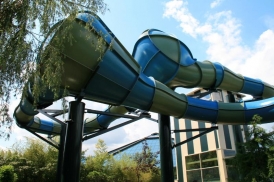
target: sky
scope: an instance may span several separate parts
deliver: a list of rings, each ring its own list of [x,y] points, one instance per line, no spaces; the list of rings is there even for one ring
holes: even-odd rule
[[[237,73],[253,78],[258,78],[265,82],[274,85],[274,75],[273,71],[274,53],[274,0],[257,1],[243,0],[193,0],[189,1],[181,0],[164,1],[158,0],[104,0],[110,10],[103,14],[98,14],[101,18],[129,52],[131,53],[136,42],[143,31],[153,28],[161,30],[176,37],[188,46],[194,57],[199,61],[208,60],[214,62],[218,62]],[[103,139],[110,150],[128,143],[145,137],[153,133],[158,132],[158,124],[152,121],[146,120],[141,120],[87,141],[83,142],[83,149],[87,150],[87,154],[92,154],[96,143],[99,138]],[[0,138],[0,148],[9,149],[15,141],[23,141],[25,136],[34,137],[33,135],[18,127],[14,124],[11,138],[8,142]],[[97,109],[102,110],[108,106],[90,102],[85,106],[90,109]],[[12,101],[11,105],[10,114],[12,115],[14,108],[19,104],[19,99]],[[61,105],[57,102],[50,108],[60,109]],[[264,125],[265,128],[270,128],[273,124]],[[157,119],[157,114],[153,113],[153,118]],[[113,126],[122,120],[112,123]]]

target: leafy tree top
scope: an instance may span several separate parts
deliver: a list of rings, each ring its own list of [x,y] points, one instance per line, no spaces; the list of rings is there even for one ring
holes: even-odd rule
[[[36,100],[45,90],[45,88],[51,88],[56,94],[61,84],[62,64],[57,54],[50,54],[46,62],[42,62],[44,71],[41,74],[40,68],[37,64],[39,50],[42,42],[49,34],[52,26],[69,15],[74,15],[79,11],[87,10],[96,13],[100,12],[103,13],[107,10],[107,6],[103,0],[18,0],[1,0],[0,3],[0,65],[0,137],[9,137],[9,133],[11,128],[12,119],[8,114],[10,98],[13,96],[21,95],[25,84],[32,78],[40,78],[39,82],[34,82],[34,94]]]

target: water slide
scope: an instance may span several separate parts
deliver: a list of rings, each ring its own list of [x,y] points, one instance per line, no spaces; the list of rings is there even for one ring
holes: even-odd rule
[[[252,119],[253,115],[258,114],[263,118],[262,123],[274,122],[274,87],[260,80],[247,77],[237,74],[220,64],[207,61],[200,62],[193,58],[192,54],[186,45],[178,39],[159,30],[153,29],[144,31],[135,45],[132,55],[128,52],[115,36],[98,16],[86,12],[78,14],[71,24],[70,33],[75,40],[72,44],[66,41],[62,52],[64,64],[64,73],[62,79],[63,87],[67,86],[70,96],[84,95],[84,99],[111,105],[106,112],[125,114],[130,109],[137,109],[159,113],[179,118],[184,118],[220,124],[248,124]],[[40,133],[49,134],[60,134],[60,125],[54,121],[49,121],[38,118],[32,104],[31,84],[28,84],[28,94],[23,98],[13,114],[18,125]],[[249,94],[262,99],[250,102],[228,103],[202,100],[174,92],[175,87],[183,87],[187,88],[200,87],[208,89],[220,89]],[[86,133],[101,128],[105,128],[118,117],[101,115],[86,119],[84,129]],[[49,92],[40,98],[38,104],[38,108],[46,108],[54,101],[52,92]],[[63,23],[52,37],[48,46],[56,46],[56,37],[64,36],[63,27],[67,25]],[[97,42],[99,36],[103,40],[101,52],[90,42]],[[90,26],[88,30],[85,25]]]

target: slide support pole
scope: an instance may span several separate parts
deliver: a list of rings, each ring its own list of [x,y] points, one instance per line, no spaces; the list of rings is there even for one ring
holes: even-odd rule
[[[66,132],[67,126],[66,124],[62,124],[61,126],[60,141],[58,155],[57,173],[57,176],[56,181],[58,182],[62,182],[63,180],[63,174],[64,158],[64,150],[66,138]]]
[[[158,118],[159,125],[159,130],[160,150],[160,157],[161,175],[161,182],[172,182],[174,181],[173,166],[172,147],[171,133],[170,122],[170,116],[160,114],[158,115],[159,119]]]
[[[70,103],[69,116],[69,120],[67,124],[67,132],[65,146],[64,160],[63,169],[63,181],[68,182],[79,182],[80,172],[81,156],[82,148],[83,126],[83,121],[84,115],[85,105],[86,104],[79,101],[72,101]]]

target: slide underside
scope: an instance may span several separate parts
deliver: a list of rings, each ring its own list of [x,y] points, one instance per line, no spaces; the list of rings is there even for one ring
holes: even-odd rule
[[[102,21],[98,16],[87,13],[79,13],[74,22],[70,22],[70,28],[69,32],[75,39],[74,43],[64,42],[62,54],[64,63],[64,73],[62,79],[63,87],[67,87],[71,96],[77,96],[84,90],[84,99],[109,104],[107,112],[123,114],[128,112],[128,108],[139,109],[159,113],[176,117],[215,123],[230,124],[248,124],[254,115],[258,114],[263,118],[262,123],[274,122],[274,87],[262,81],[237,74],[220,64],[208,61],[200,62],[195,59],[186,45],[175,37],[166,34],[160,30],[152,29],[144,31],[135,45],[132,55],[127,51],[115,36]],[[14,112],[14,116],[19,126],[26,127],[34,131],[49,134],[59,134],[61,125],[53,121],[46,121],[36,117],[37,112],[33,109],[31,98],[31,88],[29,88],[29,94],[23,97],[21,102]],[[253,102],[227,103],[201,100],[174,92],[175,87],[183,87],[188,88],[201,87],[207,89],[220,89],[249,94],[261,99]],[[106,128],[116,117],[101,115],[94,118],[88,118],[85,122],[85,132],[89,132],[95,129]],[[63,29],[64,23],[57,31],[50,41],[49,46],[56,46],[57,38],[64,34]],[[52,93],[43,97],[38,105],[47,105],[53,101]],[[95,46],[98,42],[98,35],[103,39],[102,49],[98,50]],[[91,29],[87,29],[85,25],[89,25]]]

